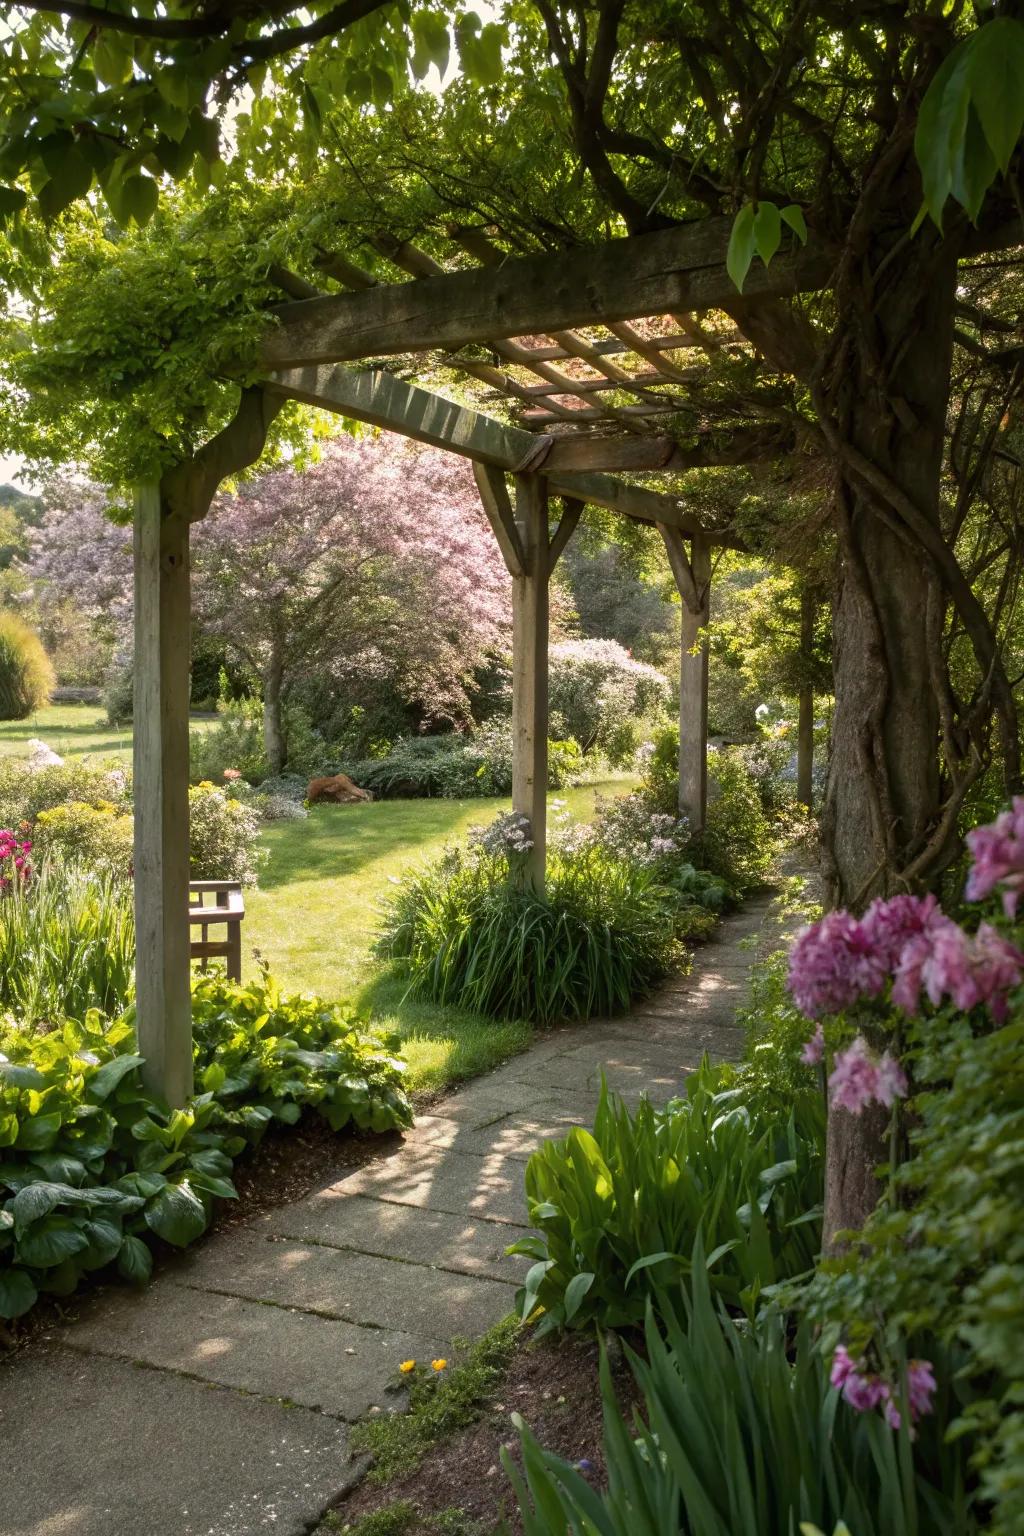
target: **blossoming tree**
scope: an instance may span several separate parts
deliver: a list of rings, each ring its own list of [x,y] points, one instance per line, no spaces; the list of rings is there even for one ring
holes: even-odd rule
[[[463,461],[410,444],[369,436],[333,440],[319,463],[301,473],[277,468],[220,498],[214,516],[202,523],[194,545],[194,586],[197,617],[208,632],[221,636],[262,681],[266,754],[273,772],[279,772],[287,755],[283,706],[296,679],[321,674],[390,683],[424,719],[461,724],[468,718],[471,675],[490,652],[508,642],[509,581],[480,509],[471,473]]]

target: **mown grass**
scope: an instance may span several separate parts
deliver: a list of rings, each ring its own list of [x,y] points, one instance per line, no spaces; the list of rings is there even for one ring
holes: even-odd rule
[[[0,756],[28,756],[28,742],[34,738],[41,739],[63,758],[93,756],[100,760],[113,759],[130,762],[132,753],[131,725],[110,726],[99,704],[54,704],[39,710],[25,720],[0,722]],[[193,719],[192,728],[203,729],[214,723],[207,717]]]
[[[383,801],[365,805],[314,807],[307,821],[269,825],[263,838],[269,857],[257,890],[246,894],[246,966],[254,967],[253,948],[265,959],[283,986],[315,991],[332,998],[349,998],[400,1037],[409,1063],[408,1084],[415,1093],[432,1093],[489,1069],[529,1045],[532,1031],[526,1022],[499,1023],[473,1014],[405,997],[406,983],[395,966],[380,966],[371,956],[379,904],[393,880],[412,864],[430,861],[449,842],[463,838],[470,826],[486,822],[511,805],[507,799]],[[559,794],[581,820],[591,816],[596,793],[626,792],[632,781],[616,779]]]

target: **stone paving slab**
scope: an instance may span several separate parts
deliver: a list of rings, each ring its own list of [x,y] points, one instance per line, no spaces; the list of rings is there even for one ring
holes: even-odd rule
[[[293,1307],[300,1296],[303,1309],[331,1318],[429,1339],[439,1355],[456,1335],[472,1337],[483,1333],[512,1307],[515,1291],[514,1275],[503,1281],[480,1276],[440,1272],[422,1263],[254,1234],[243,1229],[224,1242],[208,1243],[166,1277],[172,1282],[192,1288]]]
[[[461,1151],[480,1154],[491,1151],[505,1158],[525,1162],[545,1140],[563,1137],[569,1128],[580,1123],[580,1113],[569,1110],[547,1109],[542,1107],[534,1111],[524,1111],[508,1114],[482,1128],[467,1127],[462,1123],[443,1117],[420,1117],[417,1121],[417,1139],[430,1146],[456,1148]]]
[[[401,1360],[431,1358],[437,1345],[435,1340],[323,1318],[310,1313],[184,1287],[161,1277],[141,1297],[125,1293],[102,1298],[62,1333],[62,1340],[78,1350],[128,1360],[300,1406],[352,1421],[388,1401],[384,1390],[396,1376]]]
[[[341,1198],[324,1191],[262,1217],[259,1227],[274,1235],[385,1256],[401,1255],[406,1261],[460,1274],[484,1276],[519,1283],[523,1269],[523,1261],[505,1256],[505,1249],[519,1234],[507,1225],[403,1204],[393,1204],[354,1194]]]
[[[514,1163],[492,1150],[482,1153],[462,1152],[457,1148],[420,1147],[414,1142],[383,1162],[370,1164],[319,1193],[322,1200],[347,1199],[353,1194],[369,1195],[385,1202],[422,1207],[438,1211],[519,1226],[527,1224],[520,1163]]]
[[[279,1404],[91,1354],[48,1346],[0,1366],[0,1528],[5,1536],[244,1536],[273,1532],[277,1536],[303,1536],[342,1489],[347,1463],[347,1428],[337,1420],[300,1408],[284,1409]]]

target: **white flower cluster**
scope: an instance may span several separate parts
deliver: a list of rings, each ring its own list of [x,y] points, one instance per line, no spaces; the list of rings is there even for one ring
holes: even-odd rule
[[[468,834],[469,842],[486,854],[511,856],[524,854],[534,847],[530,820],[524,814],[513,811],[501,814],[486,827],[470,827]]]
[[[43,741],[37,738],[33,738],[28,741],[29,753],[28,765],[32,772],[37,772],[50,767],[59,767],[64,766],[64,759],[55,752]]]

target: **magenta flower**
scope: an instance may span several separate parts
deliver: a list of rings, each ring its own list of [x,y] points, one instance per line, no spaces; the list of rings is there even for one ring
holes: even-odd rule
[[[921,1359],[912,1359],[908,1366],[908,1395],[912,1418],[916,1419],[932,1411],[934,1394],[937,1389],[932,1362]]]
[[[877,899],[870,905],[861,921],[863,931],[890,971],[894,970],[905,947],[911,939],[927,931],[937,913],[940,917],[936,896],[930,894],[922,898],[904,894],[887,899]]]
[[[839,1345],[836,1349],[833,1359],[830,1375],[831,1384],[838,1388],[842,1388],[849,1376],[856,1372],[856,1365],[845,1346]]]
[[[860,1114],[865,1107],[876,1101],[890,1108],[895,1099],[905,1097],[907,1090],[907,1079],[898,1062],[887,1052],[879,1059],[872,1051],[863,1036],[858,1035],[850,1047],[836,1055],[834,1069],[828,1080],[832,1104],[845,1109],[852,1114]]]
[[[967,834],[966,840],[974,861],[968,876],[965,893],[968,900],[979,900],[989,895],[997,886],[1001,886],[1004,911],[1009,918],[1014,917],[1024,884],[1024,797],[1013,798],[1012,808],[1000,814],[993,823],[976,828]]]
[[[812,1066],[819,1065],[823,1061],[825,1045],[823,1029],[820,1021],[816,1026],[814,1033],[804,1044],[801,1053],[801,1060],[805,1065]]]
[[[1024,972],[1024,954],[988,924],[983,924],[973,939],[948,917],[937,912],[924,932],[909,941],[899,961],[892,991],[893,1001],[909,1013],[918,1013],[922,988],[935,1006],[948,996],[958,1008],[966,1010],[985,1003],[999,1022],[1006,1016],[1008,992],[1019,983]]]
[[[863,997],[876,997],[883,989],[888,973],[885,957],[877,951],[861,924],[846,911],[835,911],[807,928],[797,938],[790,953],[788,987],[801,1011],[811,1018],[842,1012]]]

